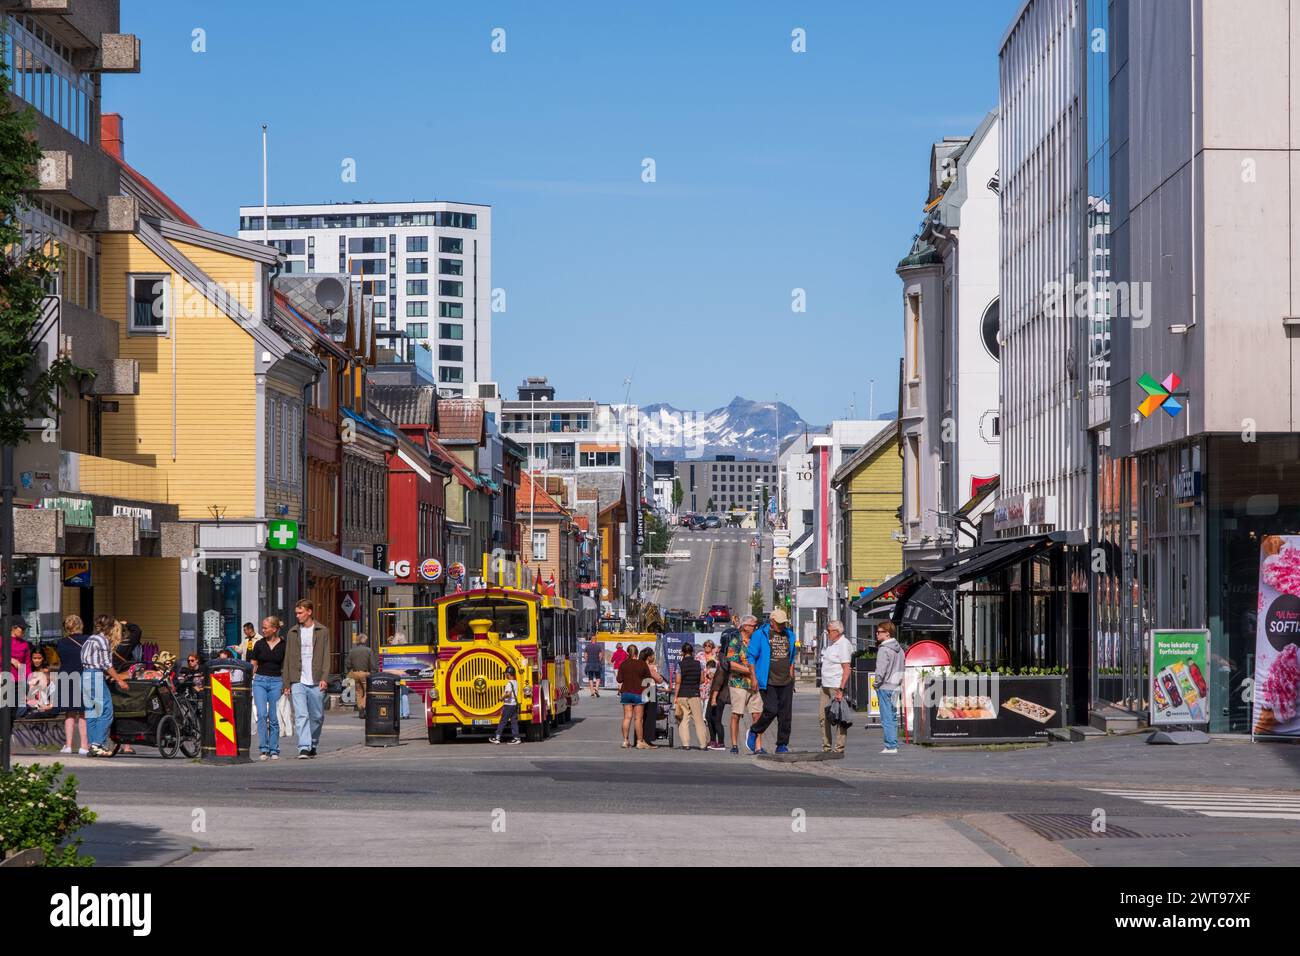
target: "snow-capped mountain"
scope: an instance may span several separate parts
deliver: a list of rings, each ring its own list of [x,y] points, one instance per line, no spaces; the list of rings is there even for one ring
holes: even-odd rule
[[[750,401],[737,395],[727,406],[706,412],[679,409],[665,403],[641,406],[642,428],[646,444],[659,459],[683,459],[728,454],[743,458],[774,459],[777,453],[779,428],[781,441],[808,431],[813,432],[822,430],[805,422],[793,408],[783,403]]]

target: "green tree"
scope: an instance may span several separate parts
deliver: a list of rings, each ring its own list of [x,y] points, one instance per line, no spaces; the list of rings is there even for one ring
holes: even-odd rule
[[[758,587],[754,587],[751,593],[750,600],[751,613],[755,616],[761,619],[763,615],[764,607],[764,602],[762,590]]]
[[[713,498],[709,497],[706,504],[706,512],[713,512],[715,507]]]
[[[49,291],[57,261],[44,241],[32,241],[19,220],[19,212],[26,207],[27,194],[38,187],[36,168],[43,152],[33,133],[34,121],[30,107],[19,112],[7,95],[9,88],[7,66],[0,60],[0,250],[4,251],[0,264],[0,444],[12,448],[27,439],[26,421],[47,418],[55,409],[58,395],[77,374],[87,374],[64,356],[56,356],[48,368],[37,367],[38,343],[33,340],[40,319],[42,301]]]
[[[684,490],[679,478],[674,478],[672,493],[672,503],[674,512],[678,511],[684,498]]]
[[[645,514],[645,538],[644,553],[651,554],[662,554],[668,551],[672,535],[670,527],[657,515],[647,510]],[[662,568],[664,559],[651,558],[646,563],[656,568]]]
[[[57,396],[77,374],[85,374],[63,356],[52,356],[47,368],[37,362],[39,344],[35,339],[41,316],[43,298],[48,294],[57,261],[50,251],[51,242],[26,231],[18,215],[27,207],[27,194],[38,187],[36,169],[43,152],[34,135],[34,115],[29,107],[19,112],[10,98],[7,66],[0,57],[0,447],[0,485],[0,564],[11,569],[13,550],[13,476],[15,447],[27,439],[26,422],[47,420],[56,407]],[[0,771],[9,771],[12,708],[0,708]],[[11,645],[8,626],[0,629],[0,673],[9,674]],[[0,618],[8,618],[12,606],[11,576],[0,589]]]

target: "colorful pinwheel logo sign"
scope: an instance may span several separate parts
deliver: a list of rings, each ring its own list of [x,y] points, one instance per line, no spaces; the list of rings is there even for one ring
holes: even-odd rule
[[[1182,404],[1172,395],[1181,383],[1181,379],[1174,373],[1170,373],[1161,383],[1148,374],[1143,374],[1136,383],[1148,396],[1138,405],[1138,410],[1144,417],[1148,417],[1161,407],[1171,417],[1177,416],[1183,409]]]

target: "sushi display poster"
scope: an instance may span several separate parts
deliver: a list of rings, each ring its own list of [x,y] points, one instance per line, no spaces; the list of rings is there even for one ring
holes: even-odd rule
[[[1151,670],[1152,684],[1150,725],[1180,725],[1209,723],[1208,659],[1210,638],[1208,630],[1154,630],[1151,641]]]
[[[1269,535],[1262,539],[1258,603],[1252,730],[1255,737],[1300,737],[1300,715],[1297,700],[1300,695],[1300,550],[1300,536]]]

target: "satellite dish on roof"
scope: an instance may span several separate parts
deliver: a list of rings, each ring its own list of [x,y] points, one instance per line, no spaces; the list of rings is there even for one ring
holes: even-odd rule
[[[331,313],[339,308],[343,303],[346,291],[342,282],[333,277],[324,277],[318,282],[315,292],[316,301],[322,308]]]

